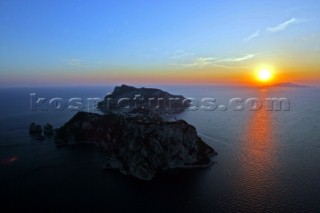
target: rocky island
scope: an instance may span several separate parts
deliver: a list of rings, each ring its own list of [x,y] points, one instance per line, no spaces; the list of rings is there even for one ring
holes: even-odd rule
[[[78,112],[74,117],[63,126],[57,130],[55,138],[56,145],[60,145],[80,143],[93,143],[102,148],[106,154],[107,161],[106,168],[119,169],[122,173],[131,175],[140,179],[147,180],[151,180],[158,171],[180,168],[202,167],[211,165],[210,156],[214,155],[215,151],[201,140],[198,136],[195,128],[182,120],[175,121],[171,122],[162,120],[162,118],[156,115],[135,114],[135,116],[115,114],[102,115],[84,112]]]
[[[98,103],[98,109],[103,112],[110,112],[119,113],[124,112],[129,113],[133,110],[138,109],[146,109],[153,112],[158,114],[179,113],[183,111],[190,106],[190,100],[186,98],[181,95],[174,95],[162,90],[153,88],[146,88],[144,87],[140,88],[136,88],[132,86],[124,85],[120,86],[116,86],[113,92],[105,96],[104,100]]]
[[[110,95],[106,97],[105,101],[99,104],[100,109],[106,114],[100,114],[85,112],[79,112],[55,132],[54,142],[59,146],[74,144],[89,143],[94,144],[99,147],[104,151],[106,158],[105,169],[115,169],[119,170],[123,173],[144,180],[151,180],[157,172],[181,168],[207,167],[212,164],[210,157],[216,153],[214,149],[207,145],[197,134],[196,128],[182,120],[170,121],[166,121],[159,115],[164,112],[155,108],[145,107],[133,107],[134,102],[125,103],[134,108],[124,111],[118,109],[119,105],[111,104],[108,109],[104,107],[107,99],[111,97],[118,100],[123,97],[134,98],[138,92],[148,98],[177,98],[182,101],[184,96],[175,96],[163,91],[156,89],[136,88],[123,85],[115,88],[114,92]],[[179,104],[179,111],[177,107],[172,108],[171,111],[180,112],[183,106]],[[165,110],[168,110],[169,105],[164,104]]]
[[[283,83],[279,83],[271,85],[271,87],[292,87],[301,88],[305,88],[309,86],[297,84],[289,82],[281,82]]]
[[[29,126],[29,134],[35,139],[39,141],[43,141],[45,138],[45,136],[52,136],[54,134],[54,130],[52,125],[48,123],[42,127],[42,126],[33,122]]]

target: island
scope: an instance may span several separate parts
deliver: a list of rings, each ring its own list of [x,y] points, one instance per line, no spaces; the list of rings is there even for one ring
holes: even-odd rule
[[[153,112],[157,114],[172,114],[179,113],[183,111],[190,106],[190,100],[186,98],[181,95],[174,95],[162,90],[153,88],[147,88],[143,87],[141,88],[137,88],[132,86],[124,85],[120,86],[116,86],[113,92],[105,96],[104,100],[98,103],[98,109],[103,112],[124,113],[122,112],[129,113],[133,110],[138,109],[146,109]]]
[[[212,164],[210,157],[216,153],[214,149],[207,145],[202,140],[197,134],[196,130],[193,126],[182,120],[172,121],[164,121],[160,116],[152,114],[144,114],[126,115],[109,113],[105,115],[83,112],[78,112],[73,118],[56,131],[55,142],[59,146],[64,145],[84,143],[92,143],[103,149],[106,157],[106,164],[104,168],[117,169],[124,173],[143,180],[151,180],[157,172],[172,169],[202,167],[206,167]]]
[[[304,88],[309,87],[305,85],[301,85],[289,82],[282,82],[284,83],[279,83],[271,85],[271,87],[291,87]]]
[[[130,101],[127,104],[132,107],[128,110],[123,110],[113,103],[108,108],[104,108],[108,98],[112,98],[116,100],[125,97],[129,99],[136,97],[137,94],[141,94],[146,98],[173,98],[180,101],[175,103],[174,107],[169,110],[169,105],[165,102],[163,110],[170,113],[179,112],[186,107],[182,104],[185,99],[183,96],[172,95],[161,90],[155,89],[142,88],[138,89],[133,87],[123,85],[115,88],[112,94],[106,96],[106,100],[99,104],[100,109],[105,113],[101,114],[84,112],[79,112],[61,127],[55,131],[54,140],[57,146],[61,146],[86,143],[94,144],[104,151],[106,158],[105,169],[116,169],[125,174],[144,180],[150,180],[154,177],[156,173],[173,169],[181,169],[201,167],[207,167],[212,165],[211,156],[217,154],[215,150],[205,143],[198,135],[195,127],[182,120],[167,121],[162,118],[163,111],[157,108],[152,108],[148,106],[133,107],[134,103]],[[143,104],[147,103],[142,101]]]

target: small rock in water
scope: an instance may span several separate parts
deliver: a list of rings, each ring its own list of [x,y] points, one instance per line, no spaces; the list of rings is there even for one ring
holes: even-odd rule
[[[47,123],[48,124],[44,125],[43,130],[44,134],[48,136],[49,136],[53,135],[54,131],[53,126],[51,124]]]
[[[42,132],[42,129],[41,125],[39,125],[33,122],[33,123],[30,124],[29,129],[29,134],[35,135],[40,134],[41,136]]]

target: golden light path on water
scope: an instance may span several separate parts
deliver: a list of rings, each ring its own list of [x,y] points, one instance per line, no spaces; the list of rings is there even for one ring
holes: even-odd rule
[[[278,167],[276,155],[277,145],[273,135],[274,129],[274,125],[272,117],[272,111],[267,111],[265,107],[265,102],[263,102],[263,106],[260,110],[254,111],[250,111],[248,115],[249,116],[246,127],[244,127],[243,141],[241,147],[241,152],[238,157],[242,166],[238,170],[236,175],[239,176],[237,184],[235,182],[237,202],[246,203],[254,210],[258,210],[261,204],[269,203],[274,199],[280,199],[272,195],[277,183],[277,177],[273,173]],[[267,90],[261,90],[259,93],[259,99],[264,101],[267,96]],[[277,203],[276,201],[271,203]]]

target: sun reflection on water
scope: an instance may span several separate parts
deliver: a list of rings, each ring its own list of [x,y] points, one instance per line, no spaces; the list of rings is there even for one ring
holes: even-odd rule
[[[267,111],[264,107],[259,110],[249,112],[249,118],[244,131],[243,143],[241,145],[241,150],[238,156],[243,165],[237,172],[239,182],[236,183],[237,193],[236,195],[240,202],[246,203],[255,210],[260,209],[262,203],[268,203],[273,199],[278,199],[271,194],[273,190],[277,179],[273,172],[277,168],[276,151],[277,147],[273,133],[274,132],[274,128],[272,116],[272,111]],[[260,100],[265,100],[268,91],[261,90],[259,95]]]

